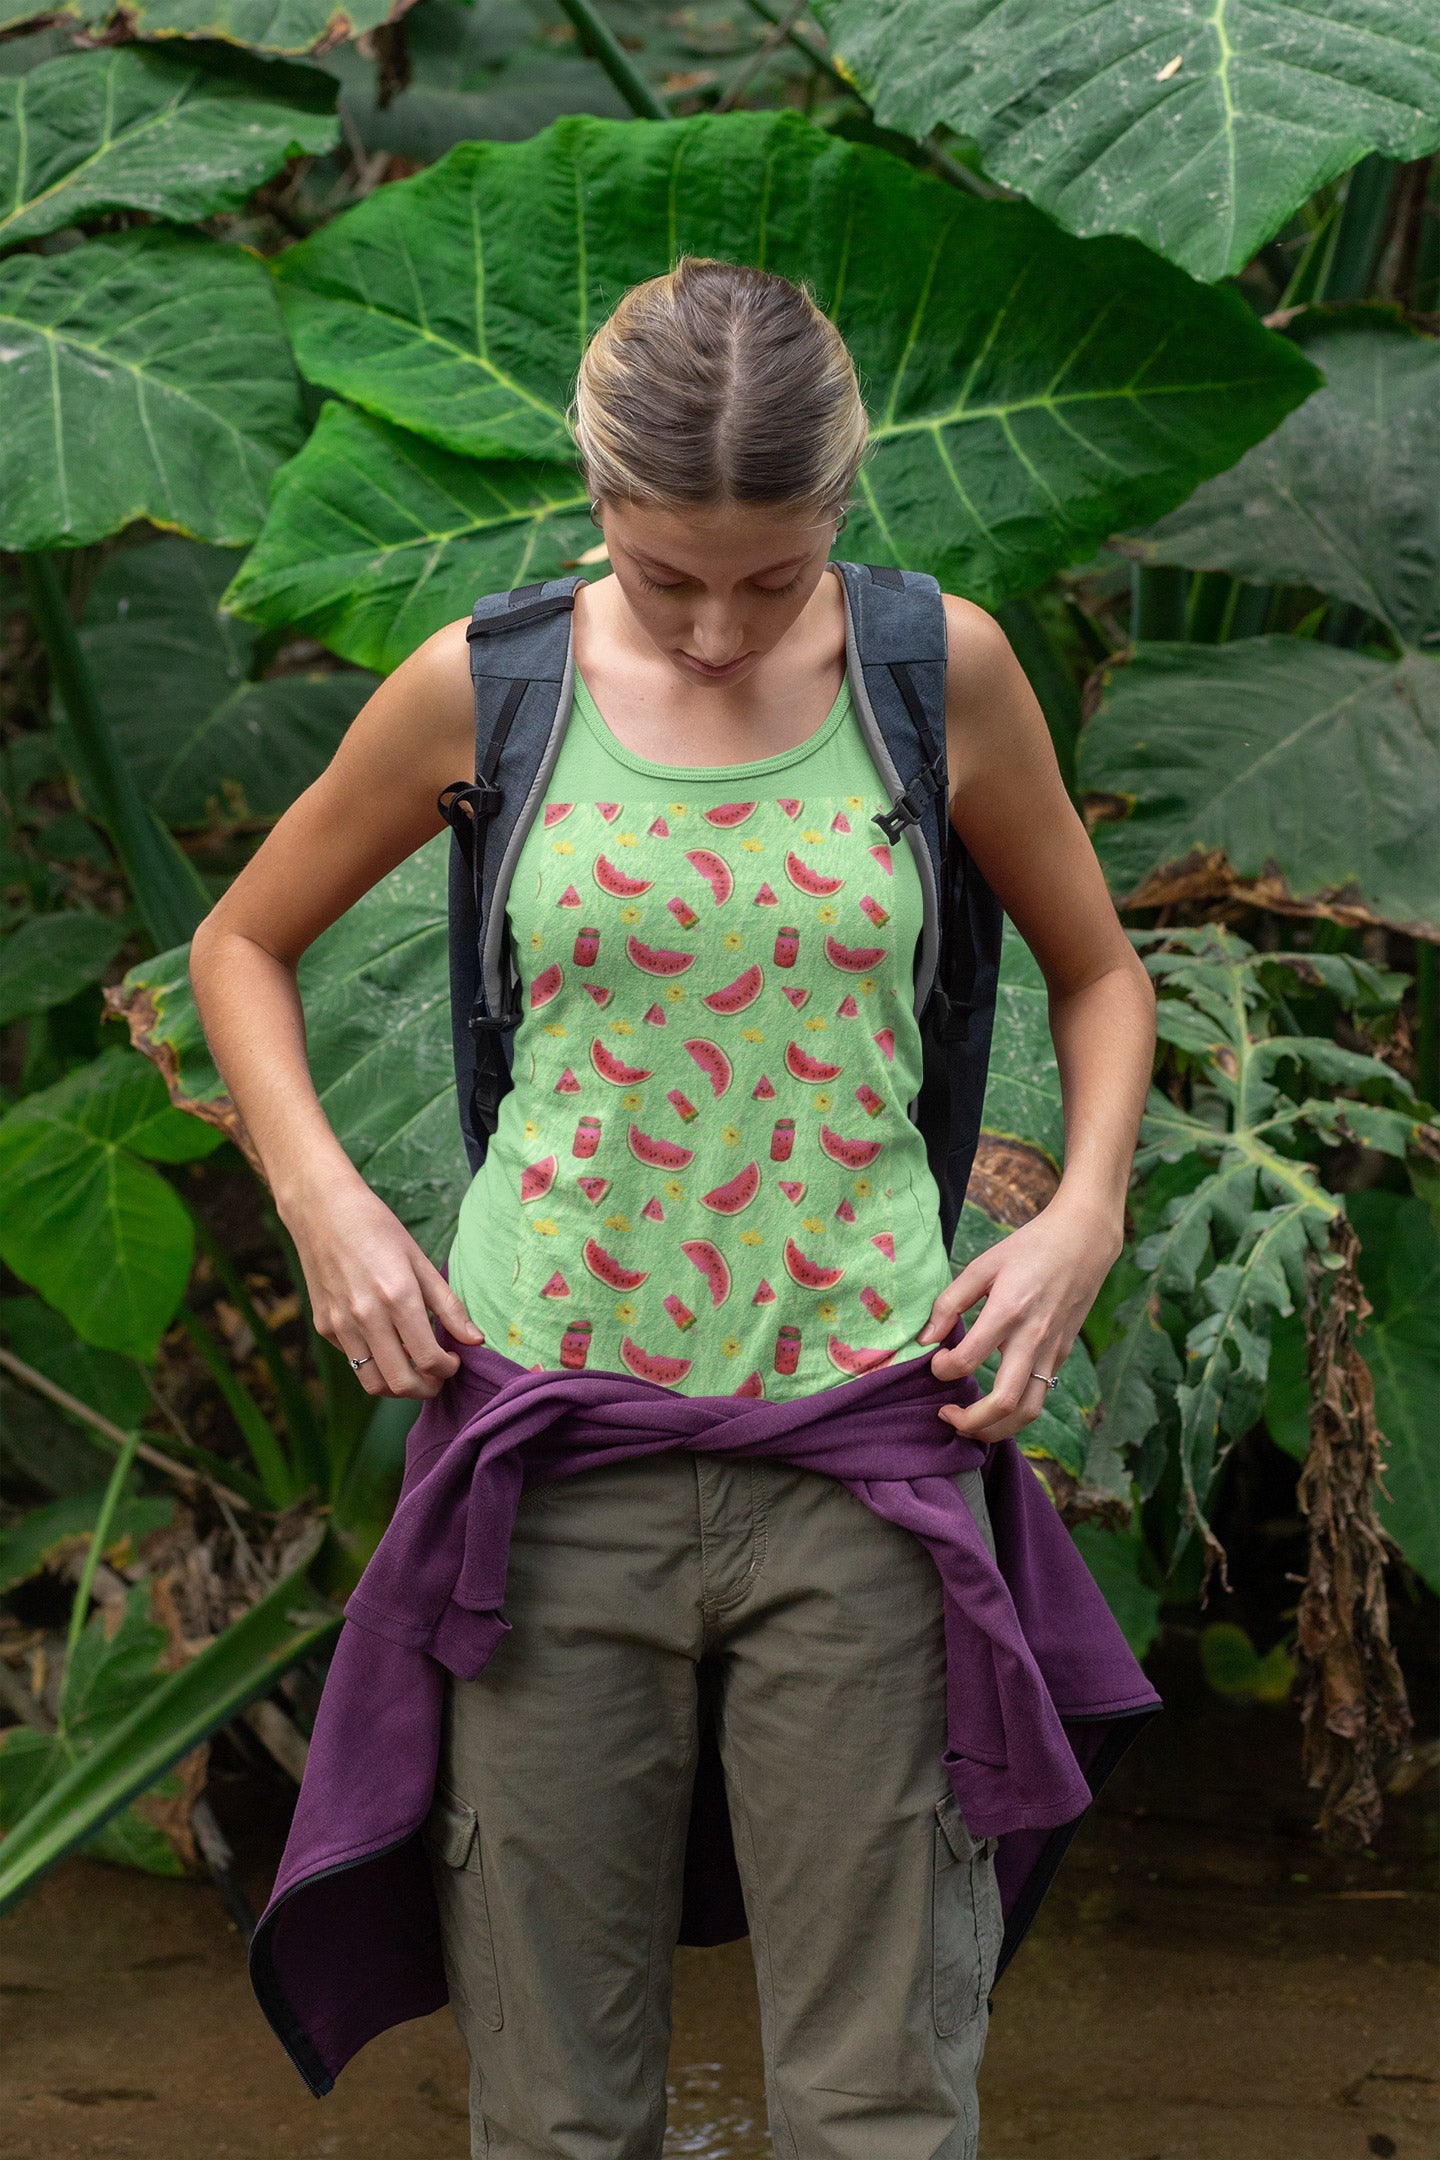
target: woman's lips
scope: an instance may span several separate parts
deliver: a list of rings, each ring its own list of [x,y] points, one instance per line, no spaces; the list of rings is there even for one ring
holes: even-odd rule
[[[676,656],[682,663],[698,674],[711,679],[721,679],[735,673],[749,662],[751,655],[743,653],[735,659],[720,665],[712,665],[681,650]]]

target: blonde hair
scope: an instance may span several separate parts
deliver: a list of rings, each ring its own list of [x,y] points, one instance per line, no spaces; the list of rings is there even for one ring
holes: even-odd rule
[[[850,354],[837,330],[802,287],[774,273],[689,256],[668,273],[632,287],[591,339],[581,363],[569,417],[590,493],[594,498],[671,505],[742,503],[812,510],[820,517],[840,516],[865,447],[868,424]]]

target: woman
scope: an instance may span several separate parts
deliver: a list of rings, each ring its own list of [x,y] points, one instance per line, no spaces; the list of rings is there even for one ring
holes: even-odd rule
[[[195,938],[193,975],[209,1039],[301,1255],[316,1321],[373,1394],[434,1399],[482,1341],[528,1368],[626,1369],[685,1395],[811,1395],[877,1365],[928,1357],[954,1432],[994,1443],[1034,1419],[1120,1246],[1126,1180],[1153,1050],[1153,999],[1060,778],[1043,718],[1000,630],[978,607],[945,597],[950,820],[1043,968],[1064,1099],[1067,1167],[1050,1205],[951,1281],[922,1136],[906,1114],[920,1075],[911,979],[922,905],[914,859],[877,843],[870,815],[889,806],[847,695],[844,594],[826,565],[865,446],[866,421],[849,353],[802,290],[762,272],[695,260],[628,293],[584,355],[572,417],[611,571],[576,594],[572,719],[508,891],[509,939],[529,995],[496,1132],[462,1207],[447,1282],[352,1167],[326,1123],[307,1070],[295,963],[317,934],[441,825],[435,799],[474,763],[465,621],[436,632],[369,700],[327,771],[283,818]],[[672,1450],[527,1488],[517,1509],[504,1604],[512,1629],[478,1677],[448,1683],[434,1820],[436,1880],[451,1996],[472,2061],[473,2150],[499,2160],[656,2155],[662,2138],[670,1972],[705,1663],[755,1953],[775,2150],[796,2160],[964,2160],[976,2150],[975,2082],[998,1943],[992,1848],[969,1837],[944,1780],[946,1649],[936,1569],[918,1540],[815,1470]],[[997,1350],[998,1378],[978,1401],[947,1399]],[[979,1472],[963,1491],[988,1541]],[[965,1859],[965,1897],[950,1897],[950,1853]],[[983,1299],[962,1342],[932,1350]]]

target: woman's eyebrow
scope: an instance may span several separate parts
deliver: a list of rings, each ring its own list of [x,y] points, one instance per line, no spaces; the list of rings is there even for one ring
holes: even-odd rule
[[[648,572],[656,572],[684,580],[690,573],[660,560],[631,545],[628,551],[634,560]],[[767,565],[749,574],[761,577],[799,568],[809,557],[808,551]]]

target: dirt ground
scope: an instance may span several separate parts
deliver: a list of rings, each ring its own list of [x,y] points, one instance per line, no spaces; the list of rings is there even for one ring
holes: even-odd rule
[[[1083,1828],[1031,1933],[999,1987],[982,2081],[982,2160],[1440,2160],[1440,1981],[1436,1960],[1434,1777],[1394,1803],[1375,1852],[1327,1856],[1313,1838],[1293,1710],[1224,1703],[1195,1691],[1179,1669],[1155,1673],[1168,1707],[1117,1772]],[[160,1882],[79,1858],[59,1870],[0,1929],[0,1986],[5,2004],[5,2160],[465,2160],[465,2063],[448,2013],[388,2032],[357,2059],[325,2102],[311,2100],[252,2005],[240,1942],[208,1882]],[[668,2156],[756,2160],[769,2151],[747,1947],[680,1955]],[[262,1851],[241,1853],[257,1907],[275,1860],[273,1833]]]

